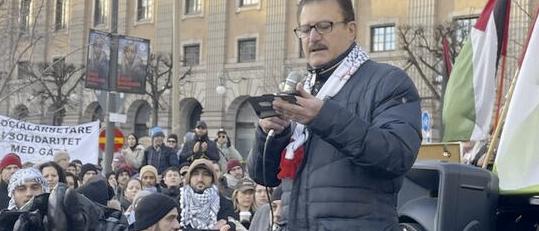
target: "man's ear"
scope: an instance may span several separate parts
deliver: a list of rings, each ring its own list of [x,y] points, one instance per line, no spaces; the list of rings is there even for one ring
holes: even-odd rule
[[[347,24],[347,28],[348,32],[353,36],[351,36],[354,41],[357,35],[357,25],[356,21],[352,21]]]

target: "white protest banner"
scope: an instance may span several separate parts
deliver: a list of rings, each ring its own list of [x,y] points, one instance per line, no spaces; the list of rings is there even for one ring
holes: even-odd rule
[[[66,150],[69,154],[71,160],[78,159],[85,163],[90,163],[97,164],[98,156],[98,145],[99,125],[98,121],[72,126],[54,126],[35,124],[14,119],[0,115],[0,158],[9,153],[17,153],[21,158],[22,162],[30,161],[34,163],[42,163],[48,161],[52,161],[55,151],[60,150]]]

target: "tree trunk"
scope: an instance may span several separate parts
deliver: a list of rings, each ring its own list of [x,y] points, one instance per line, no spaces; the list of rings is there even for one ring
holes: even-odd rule
[[[154,127],[158,126],[158,120],[159,106],[158,99],[154,98],[152,98],[152,110],[153,108],[152,113],[152,127]]]

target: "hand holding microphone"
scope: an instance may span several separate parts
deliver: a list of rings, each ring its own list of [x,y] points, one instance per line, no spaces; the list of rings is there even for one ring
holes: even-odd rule
[[[295,103],[295,95],[297,95],[296,88],[297,84],[302,81],[305,75],[301,72],[297,71],[293,71],[289,73],[286,79],[279,88],[280,88],[280,92],[275,95],[278,100],[282,100],[283,98],[291,103]],[[259,120],[259,125],[267,135],[272,129],[275,134],[279,134],[290,125],[290,121],[282,116],[271,116],[273,117],[264,118]]]

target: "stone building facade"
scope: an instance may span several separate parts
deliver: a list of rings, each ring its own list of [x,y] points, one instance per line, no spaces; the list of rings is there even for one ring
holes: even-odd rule
[[[19,33],[22,22],[35,27],[34,34],[40,37],[32,46],[32,51],[16,62],[26,61],[31,63],[50,62],[64,56],[67,63],[86,64],[89,29],[111,31],[113,15],[117,15],[117,33],[150,40],[151,52],[158,54],[171,54],[175,59],[173,63],[173,87],[164,94],[160,102],[158,125],[170,133],[183,134],[194,127],[195,121],[202,119],[208,122],[210,136],[214,136],[218,129],[225,128],[242,154],[246,156],[251,146],[257,118],[247,101],[248,96],[276,92],[279,84],[290,71],[305,69],[305,62],[298,39],[292,31],[297,25],[296,17],[298,0],[118,0],[118,12],[112,12],[113,0],[8,0],[0,4],[2,39],[0,47],[4,51],[1,55],[0,74],[7,75],[15,63],[12,57],[20,52],[21,44],[28,44],[33,39],[19,40],[12,33]],[[400,25],[421,25],[428,29],[440,23],[462,20],[472,20],[478,16],[487,0],[353,0],[358,24],[357,41],[375,60],[405,67],[407,58],[400,46],[397,34]],[[0,92],[0,114],[9,116],[20,115],[22,110],[27,112],[22,119],[38,123],[51,123],[51,114],[48,108],[49,100],[34,96],[34,89],[30,86],[14,93],[7,90]],[[127,122],[116,124],[125,131],[145,135],[152,123],[150,115],[153,109],[147,95],[122,94],[118,112],[127,114]],[[99,103],[103,93],[95,90],[85,89],[83,83],[70,98],[71,102],[64,124],[75,124],[104,118],[104,106]],[[539,0],[514,0],[511,23],[511,42],[508,50],[511,57],[517,57],[526,35],[527,27],[531,19],[525,12],[533,12]],[[438,118],[439,100],[433,98],[426,83],[411,69],[410,73],[423,98],[423,109]],[[6,89],[15,89],[23,81],[15,78]],[[514,70],[515,59],[508,59],[508,73]],[[434,124],[434,141],[438,136],[438,125]],[[178,78],[189,71],[184,80]],[[17,76],[15,67],[12,75]]]

